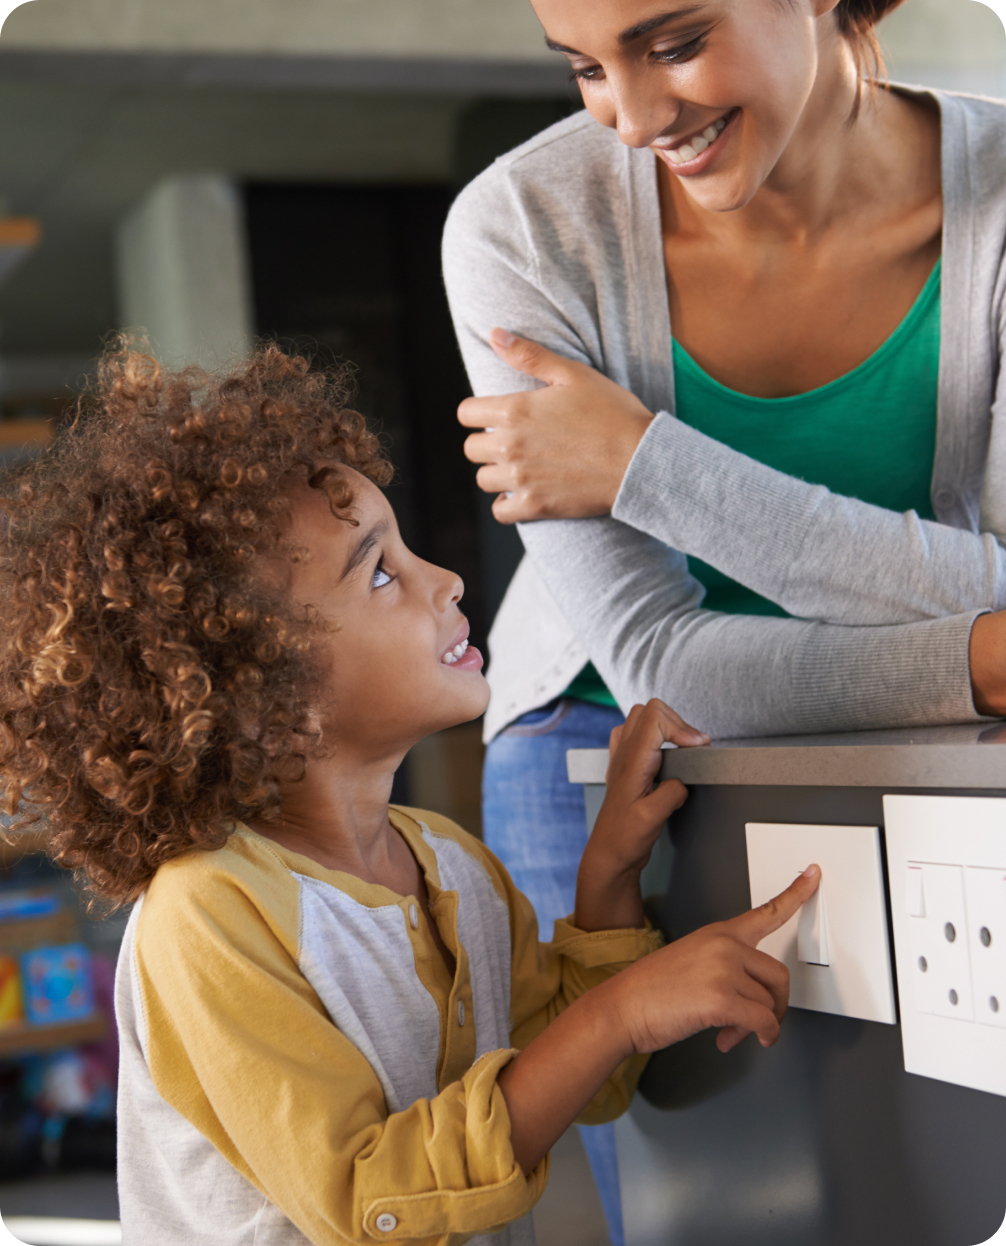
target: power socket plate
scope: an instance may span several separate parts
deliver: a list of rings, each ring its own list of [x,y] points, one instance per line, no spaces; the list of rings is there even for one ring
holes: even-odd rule
[[[759,944],[759,948],[786,964],[790,972],[790,1002],[791,1006],[895,1025],[896,1017],[879,827],[807,824],[747,823],[746,833],[752,906],[760,905],[786,888],[811,862],[822,868],[821,892],[827,921],[828,966],[800,961],[798,943],[799,914]]]
[[[905,1068],[910,1073],[1006,1096],[1006,801],[1002,798],[889,795],[884,797],[885,827]]]

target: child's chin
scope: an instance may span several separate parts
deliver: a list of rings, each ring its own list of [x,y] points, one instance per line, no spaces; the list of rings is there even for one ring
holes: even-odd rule
[[[467,686],[462,694],[460,690],[450,704],[449,713],[452,713],[453,721],[449,725],[459,725],[477,718],[483,714],[488,706],[490,695],[489,687],[481,672],[473,671],[468,673],[468,678],[464,681]]]

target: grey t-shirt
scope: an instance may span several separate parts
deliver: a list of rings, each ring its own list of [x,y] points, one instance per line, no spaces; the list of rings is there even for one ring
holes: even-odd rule
[[[526,552],[490,633],[488,739],[520,714],[561,694],[589,657],[624,708],[657,694],[715,737],[765,735],[975,720],[968,665],[969,630],[978,612],[1006,607],[1006,427],[999,384],[1006,238],[1006,103],[931,91],[941,110],[944,211],[939,402],[932,499],[936,522],[886,511],[774,471],[675,420],[671,337],[653,152],[628,148],[584,112],[559,123],[495,162],[462,192],[451,211],[444,236],[444,275],[462,353],[476,394],[502,394],[538,384],[502,363],[487,343],[497,324],[595,367],[635,393],[658,416],[636,451],[610,517],[521,525]],[[689,553],[784,606],[794,619],[725,615],[702,609],[703,588],[687,572]]]

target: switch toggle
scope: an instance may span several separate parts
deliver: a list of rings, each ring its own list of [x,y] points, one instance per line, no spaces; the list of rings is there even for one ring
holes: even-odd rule
[[[797,935],[798,960],[806,964],[829,966],[828,938],[824,892],[824,875],[816,892],[802,907],[798,916]]]

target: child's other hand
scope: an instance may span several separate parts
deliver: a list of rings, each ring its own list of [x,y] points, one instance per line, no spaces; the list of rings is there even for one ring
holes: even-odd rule
[[[693,729],[662,701],[655,699],[632,708],[625,723],[611,732],[605,797],[579,868],[575,924],[586,930],[638,926],[643,923],[639,880],[666,819],[686,800],[687,790],[678,780],[667,780],[654,786],[660,769],[665,741],[683,747],[709,744],[709,737]]]
[[[789,972],[783,964],[756,948],[759,942],[786,923],[816,890],[822,873],[814,864],[776,898],[731,920],[706,926],[629,966],[603,987],[611,991],[627,1037],[627,1049],[648,1054],[711,1027],[720,1027],[716,1045],[723,1053],[730,1050],[754,1032],[764,1048],[776,1043],[788,1004]]]
[[[598,847],[603,847],[623,869],[645,867],[663,825],[672,812],[684,804],[688,791],[678,779],[667,780],[654,787],[663,758],[662,744],[668,742],[684,748],[710,744],[709,737],[686,724],[676,712],[655,697],[644,706],[637,704],[632,708],[624,725],[614,728],[610,735],[605,798],[590,840]]]

